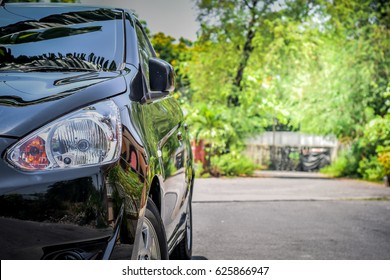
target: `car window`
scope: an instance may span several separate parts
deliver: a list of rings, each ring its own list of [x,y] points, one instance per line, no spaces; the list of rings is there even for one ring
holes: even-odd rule
[[[136,30],[138,41],[138,45],[141,64],[142,70],[144,74],[147,85],[150,87],[149,82],[149,58],[154,57],[154,53],[152,49],[151,48],[149,41],[139,24],[137,22],[136,26]]]
[[[108,71],[117,70],[121,67],[124,57],[124,45],[123,12],[109,9],[95,9],[97,10],[68,12],[60,14],[50,14],[38,19],[29,19],[17,17],[9,17],[6,23],[3,19],[0,29],[0,71],[19,70],[33,71],[38,70],[53,71],[76,70]]]

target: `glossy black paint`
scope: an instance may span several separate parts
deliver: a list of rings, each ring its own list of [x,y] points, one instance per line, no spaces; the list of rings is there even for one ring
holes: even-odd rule
[[[1,77],[0,90],[1,94],[0,129],[0,135],[14,137],[20,137],[41,126],[65,114],[92,103],[112,96],[113,92],[117,94],[125,93],[128,87],[123,76],[120,72],[97,72],[79,73],[65,72],[67,73],[49,72],[7,73],[0,72]]]
[[[143,57],[138,54],[138,37],[135,28],[137,21],[130,12],[113,9],[118,21],[118,14],[122,15],[123,26],[117,29],[117,38],[123,37],[123,61],[117,64],[117,69],[108,71],[74,70],[27,71],[0,69],[0,249],[0,259],[137,259],[140,231],[148,197],[152,198],[159,209],[165,228],[170,253],[184,236],[187,206],[193,184],[193,170],[191,149],[181,110],[177,101],[167,92],[161,93],[161,98],[150,99],[149,73],[141,66]],[[28,134],[68,113],[105,99],[111,99],[120,107],[122,127],[122,149],[119,161],[107,165],[65,170],[26,172],[17,169],[9,164],[5,158],[7,150]],[[7,5],[0,8],[0,42],[10,29],[8,22],[28,21],[35,29],[44,28],[46,33],[48,26],[38,26],[42,18],[57,18],[61,15],[76,17],[79,12],[89,23],[103,20],[95,18],[98,8],[78,5]],[[101,37],[101,45],[109,44]],[[79,39],[79,44],[86,45],[86,41]],[[0,51],[0,66],[4,57]],[[81,46],[73,46],[80,51]],[[150,54],[154,56],[152,48]],[[71,35],[67,37],[84,35]]]

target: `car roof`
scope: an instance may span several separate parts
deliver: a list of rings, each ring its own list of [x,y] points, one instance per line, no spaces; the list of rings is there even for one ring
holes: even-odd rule
[[[30,2],[24,3],[5,3],[5,8],[10,12],[27,17],[37,18],[41,18],[51,14],[54,12],[59,12],[63,13],[93,10],[104,9],[119,10],[123,10],[129,13],[132,17],[136,18],[134,11],[121,8],[117,8],[103,5],[89,5],[74,3],[44,3],[40,2],[36,3]]]
[[[89,5],[77,3],[66,3],[46,2],[21,2],[9,3],[5,2],[5,7],[25,7],[32,8],[32,7],[36,8],[40,8],[44,7],[51,8],[71,7],[74,9],[81,8],[79,9],[92,8],[98,8],[119,9],[115,7],[104,5]]]

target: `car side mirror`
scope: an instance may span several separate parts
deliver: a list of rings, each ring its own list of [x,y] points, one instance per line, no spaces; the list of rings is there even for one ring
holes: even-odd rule
[[[175,87],[175,79],[174,70],[171,64],[161,59],[157,58],[150,58],[149,63],[149,70],[150,88],[152,92],[158,92],[162,93],[163,92],[168,93],[173,91]]]

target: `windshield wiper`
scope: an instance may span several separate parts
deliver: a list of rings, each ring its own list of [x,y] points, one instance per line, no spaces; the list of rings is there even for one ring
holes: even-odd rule
[[[71,67],[73,68],[59,67],[42,66],[40,67],[35,67],[21,68],[17,69],[20,70],[24,72],[95,72],[99,70],[93,69],[83,68],[79,68]]]
[[[0,68],[0,72],[96,72],[100,71],[98,69],[94,69],[71,67],[72,68],[60,67],[41,66],[39,67],[8,67]]]

